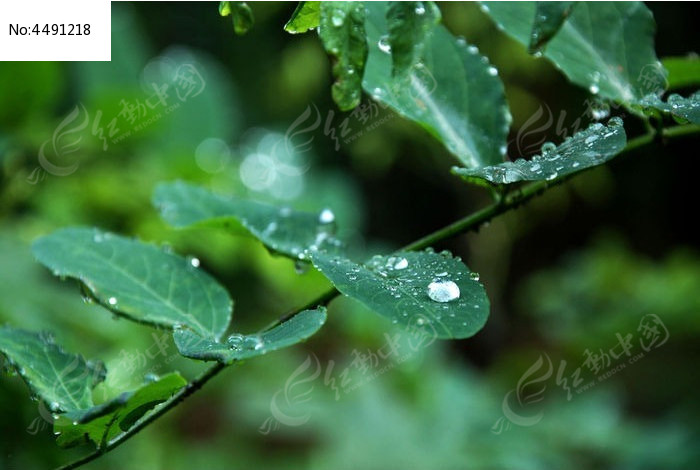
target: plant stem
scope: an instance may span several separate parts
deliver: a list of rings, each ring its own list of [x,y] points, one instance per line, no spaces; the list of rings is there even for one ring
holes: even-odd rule
[[[457,221],[405,246],[400,250],[409,251],[423,249],[451,237],[476,229],[496,216],[508,211],[521,205],[550,188],[584,172],[584,170],[550,181],[539,181],[531,183],[505,194],[502,199]],[[199,389],[212,378],[228,366],[226,364],[216,363],[165,402],[152,413],[141,420],[133,427],[94,452],[63,466],[55,470],[71,470],[90,462],[121,445]],[[302,311],[327,304],[340,294],[333,287],[302,307],[295,309],[281,317],[266,329],[276,326],[294,316]],[[692,134],[700,133],[700,125],[684,125],[661,130],[661,135],[665,138],[674,138]],[[653,142],[657,135],[653,131],[628,141],[621,154],[626,153]]]
[[[224,369],[228,365],[221,363],[217,363],[207,369],[198,377],[181,389],[152,413],[141,420],[127,432],[120,435],[108,442],[105,446],[98,449],[94,452],[70,463],[57,468],[56,470],[69,470],[74,469],[94,460],[104,454],[111,451],[132,437],[198,390],[206,383]]]

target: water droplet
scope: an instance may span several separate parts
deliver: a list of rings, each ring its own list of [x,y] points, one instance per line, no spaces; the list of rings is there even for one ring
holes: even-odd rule
[[[240,350],[243,344],[244,338],[245,337],[241,334],[231,334],[227,339],[227,344],[230,350]]]
[[[541,149],[543,154],[549,153],[555,150],[556,149],[556,145],[554,143],[550,142],[545,142],[542,146],[542,148]]]
[[[580,164],[579,162],[574,162],[572,165],[573,168],[576,168],[581,165]]]
[[[623,122],[621,118],[617,116],[615,116],[608,121],[608,126],[617,127],[621,127],[623,124]]]
[[[498,74],[498,72],[496,68],[492,66],[490,66],[489,65],[488,70],[489,75],[493,76],[497,76]]]
[[[591,84],[589,87],[590,94],[591,93],[595,95],[599,92],[599,86],[596,84]]]
[[[113,306],[117,304],[118,301],[117,301],[116,297],[111,297],[108,299],[108,303]]]
[[[541,169],[541,165],[537,163],[536,163],[531,166],[531,170],[534,172],[536,172]]]
[[[388,35],[385,35],[381,36],[378,42],[378,46],[381,51],[385,53],[389,53],[391,52],[391,48]]]
[[[310,264],[301,260],[295,260],[294,265],[295,272],[299,275],[306,273],[309,269],[310,268]]]
[[[591,143],[596,141],[599,137],[599,136],[595,134],[590,136],[589,136],[585,139],[584,143],[587,144],[591,144]]]
[[[344,11],[337,9],[332,13],[331,19],[332,23],[335,27],[340,27],[343,25],[345,18],[346,15]]]
[[[459,287],[453,281],[447,280],[432,281],[428,286],[428,296],[434,301],[443,303],[452,301],[460,297],[460,292]]]
[[[191,267],[192,266],[196,268],[200,266],[200,260],[197,258],[196,257],[192,257],[190,260]]]
[[[60,408],[60,404],[57,402],[54,401],[49,404],[50,411],[58,411]]]
[[[93,237],[93,241],[96,243],[101,243],[104,239],[103,235],[99,232],[95,232],[94,236]]]
[[[546,177],[547,182],[555,179],[556,177],[557,179],[558,173],[556,172],[554,172],[550,174]]]
[[[406,258],[401,258],[394,264],[393,268],[396,270],[400,270],[404,269],[408,267],[408,262]]]
[[[470,45],[467,49],[469,53],[473,54],[477,54],[479,52],[477,47],[473,45]]]
[[[422,4],[418,4],[415,9],[415,13],[418,15],[422,15],[426,12],[425,8]]]
[[[471,272],[469,276],[471,280],[478,281],[480,280],[480,274],[477,272]]]
[[[329,209],[327,208],[322,210],[319,216],[319,222],[322,224],[328,224],[334,222],[335,218],[335,217],[334,213]]]
[[[610,113],[610,107],[607,103],[603,102],[595,103],[591,107],[590,111],[591,113],[591,117],[595,120],[600,120],[604,119],[608,117]]]

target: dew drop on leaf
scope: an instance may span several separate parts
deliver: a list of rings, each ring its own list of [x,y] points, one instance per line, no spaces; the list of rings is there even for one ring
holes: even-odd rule
[[[117,304],[118,301],[117,301],[116,297],[111,297],[108,299],[108,303],[113,306]]]
[[[428,295],[432,301],[444,303],[458,299],[460,295],[460,290],[455,282],[448,280],[439,280],[431,282],[428,286]]]
[[[227,339],[227,343],[230,350],[240,350],[243,344],[244,338],[244,336],[240,334],[231,334]]]
[[[378,46],[381,51],[387,54],[391,52],[391,48],[388,35],[384,35],[382,36],[381,36],[378,42]]]
[[[408,267],[408,262],[406,258],[401,258],[394,264],[393,268],[396,270],[400,270],[404,269]]]
[[[319,222],[322,224],[328,224],[334,222],[335,218],[334,214],[331,210],[326,208],[327,209],[323,209],[319,215]]]

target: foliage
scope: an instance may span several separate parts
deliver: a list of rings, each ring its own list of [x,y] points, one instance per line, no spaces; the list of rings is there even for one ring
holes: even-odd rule
[[[459,243],[437,253],[433,247],[508,212],[492,224],[518,217],[512,210],[552,187],[586,171],[589,183],[605,173],[614,157],[660,141],[699,132],[697,59],[656,57],[653,14],[642,2],[482,2],[483,13],[518,44],[523,64],[551,62],[578,91],[602,109],[585,127],[534,145],[537,156],[524,151],[510,126],[518,115],[497,57],[454,33],[454,6],[423,2],[299,2],[283,29],[292,34],[315,32],[319,40],[310,44],[331,58],[330,94],[337,107],[360,120],[366,106],[385,117],[402,116],[385,128],[351,143],[343,126],[332,128],[333,111],[323,114],[312,105],[283,133],[268,131],[241,132],[242,108],[254,98],[232,93],[228,75],[212,58],[184,49],[167,50],[158,60],[147,61],[143,36],[130,32],[130,10],[115,9],[114,22],[126,33],[114,46],[115,64],[78,64],[82,103],[55,124],[51,119],[23,117],[0,135],[4,180],[0,207],[21,223],[0,223],[0,250],[9,268],[0,280],[0,311],[10,324],[0,328],[0,351],[48,414],[59,447],[86,446],[91,450],[66,468],[74,468],[107,454],[204,386],[221,371],[242,361],[242,401],[221,416],[257,421],[269,400],[260,398],[257,387],[276,387],[287,368],[291,374],[282,391],[289,405],[305,403],[306,393],[290,393],[315,356],[325,386],[318,403],[324,411],[310,431],[326,438],[315,465],[336,468],[341,461],[354,465],[449,467],[469,461],[481,466],[595,468],[596,459],[576,461],[568,446],[585,455],[612,441],[601,461],[613,467],[673,466],[672,452],[684,464],[696,457],[688,447],[694,432],[673,416],[662,417],[667,430],[659,455],[638,455],[629,449],[652,446],[652,427],[629,419],[619,427],[605,417],[625,412],[619,395],[596,391],[576,404],[550,401],[542,408],[555,417],[520,443],[514,436],[495,442],[492,415],[482,410],[499,408],[498,380],[518,381],[522,343],[506,347],[491,376],[446,361],[444,344],[420,353],[423,362],[396,368],[396,377],[347,398],[349,414],[334,408],[347,374],[334,381],[332,358],[324,371],[315,354],[294,370],[307,339],[310,351],[336,340],[383,351],[386,338],[399,337],[393,348],[413,348],[415,336],[433,340],[472,338],[490,324],[503,325],[499,311],[505,300],[494,271],[469,268],[487,249],[461,259]],[[698,278],[697,260],[649,267],[618,247],[592,249],[563,267],[537,274],[524,284],[518,298],[541,336],[573,363],[576,353],[591,347],[590,331],[611,336],[631,324],[624,307],[645,313],[670,312],[668,325],[691,337],[698,332],[690,303]],[[307,133],[317,131],[348,145],[359,169],[387,167],[387,198],[416,197],[399,218],[399,233],[416,221],[422,232],[435,231],[403,247],[361,241],[362,191],[349,183],[349,175],[313,164]],[[190,94],[151,126],[138,127],[122,146],[110,139],[110,159],[96,157],[109,147],[95,115],[118,114],[113,97],[126,102],[157,82],[182,85],[184,73],[173,62],[194,67],[203,83],[202,98]],[[250,55],[238,58],[236,79],[256,83],[254,60],[270,47],[257,30],[275,18],[261,5],[220,1],[219,15],[230,16],[240,44],[261,43]],[[411,154],[432,153],[411,172],[442,176],[456,192],[445,198],[402,186],[391,162],[402,158],[401,141],[419,142]],[[47,188],[30,195],[8,171],[21,165],[27,148],[47,149],[43,137],[54,130],[55,160],[20,178]],[[459,190],[483,200],[486,186],[494,200],[489,205],[444,227],[419,215],[422,204],[437,214],[452,203],[465,210]],[[36,115],[48,115],[60,105],[57,92],[41,90],[39,74],[59,75],[50,65],[18,66],[18,77],[28,76]],[[131,347],[167,357],[167,373],[135,377]],[[281,67],[311,88],[317,67],[307,67],[290,45]],[[30,246],[36,260],[62,280],[70,279],[84,299],[51,282],[30,260],[27,239],[39,235]],[[376,435],[385,431],[403,442],[421,443],[416,449],[388,448]],[[241,133],[240,165],[222,170],[232,158],[227,142]],[[574,420],[593,438],[572,440],[561,434]],[[267,98],[270,116],[288,104],[276,96]],[[64,151],[73,145],[86,155],[79,165]],[[253,166],[264,181],[251,186],[245,172]],[[425,435],[434,419],[451,432]],[[489,247],[494,258],[505,264],[509,251]],[[167,226],[156,221],[145,203],[149,198]],[[65,347],[55,343],[46,326],[61,332]],[[358,422],[368,435],[345,436]],[[40,180],[41,170],[67,178]],[[535,225],[536,219],[521,218],[518,227]],[[483,333],[466,344],[482,347]],[[92,362],[69,350],[105,359]],[[583,196],[595,200],[598,183]],[[402,418],[413,407],[417,422]],[[92,125],[72,128],[82,117]],[[450,154],[458,163],[449,176]],[[495,42],[505,40],[502,34],[490,32]],[[64,313],[45,320],[48,310]],[[474,410],[467,418],[454,410]],[[237,47],[230,38],[221,47]],[[70,176],[85,169],[87,177]]]

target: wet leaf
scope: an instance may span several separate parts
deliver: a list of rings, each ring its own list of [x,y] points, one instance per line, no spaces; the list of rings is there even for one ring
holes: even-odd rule
[[[118,314],[136,321],[170,328],[184,324],[206,337],[218,339],[228,327],[232,310],[232,301],[227,292],[217,281],[193,264],[192,260],[171,253],[157,246],[90,228],[65,228],[36,240],[32,247],[34,255],[56,275],[71,277],[80,281],[100,304]]]
[[[319,26],[320,20],[321,1],[303,1],[298,4],[291,17],[284,27],[285,31],[293,34],[304,33]]]
[[[161,215],[169,224],[179,228],[193,225],[222,227],[234,230],[239,223],[272,251],[294,258],[305,258],[305,250],[321,248],[328,249],[339,247],[340,242],[331,235],[335,231],[334,215],[329,209],[316,214],[292,210],[286,206],[282,208],[254,201],[218,195],[200,187],[182,182],[158,184],[154,193],[153,204],[159,208]]]
[[[478,279],[478,274],[471,272],[459,258],[452,257],[448,252],[436,253],[430,250],[419,252],[402,252],[389,256],[375,256],[368,263],[360,264],[342,257],[319,252],[312,254],[312,260],[315,267],[330,280],[341,293],[358,301],[377,313],[413,331],[419,329],[424,334],[438,338],[465,338],[473,335],[483,327],[489,314],[489,302],[483,286]]]
[[[651,94],[639,101],[639,104],[645,108],[652,108],[673,116],[678,120],[682,122],[690,122],[696,124],[700,124],[700,92],[696,92],[687,99],[677,94],[671,94],[665,102],[660,99],[657,95]]]
[[[549,59],[574,83],[601,97],[627,103],[632,103],[650,93],[663,90],[666,85],[665,72],[657,58],[654,49],[654,38],[655,22],[652,14],[642,2],[578,2],[568,19],[562,25],[559,31],[548,43],[543,55]],[[482,2],[489,15],[509,34],[524,45],[529,46],[535,18],[536,2]]]
[[[392,57],[385,44],[389,31],[386,19],[387,2],[369,2],[366,26],[370,50],[363,84],[364,89],[376,100],[386,104],[403,116],[416,122],[437,139],[466,166],[475,168],[501,162],[505,153],[506,139],[511,118],[505,98],[503,85],[495,70],[473,45],[469,47],[464,40],[455,38],[441,25],[437,25],[426,39],[423,48],[424,59],[416,64],[408,73],[397,76],[392,75]]]
[[[92,410],[87,410],[81,413],[74,413],[59,417],[54,424],[54,432],[58,434],[57,443],[64,448],[91,442],[99,446],[103,440],[107,442],[122,433],[127,431],[157,405],[165,401],[187,384],[186,380],[177,373],[171,373],[153,382],[145,384],[136,390],[124,393],[107,403],[110,408],[108,412],[104,413],[104,407],[97,414]]]
[[[569,15],[576,2],[572,1],[537,1],[535,8],[535,15],[528,49],[530,53],[534,53],[543,48],[548,41],[557,33]]]
[[[93,407],[92,390],[96,384],[104,380],[105,369],[101,363],[93,364],[84,360],[82,356],[69,353],[54,343],[49,334],[37,334],[3,325],[0,329],[0,350],[6,357],[35,394],[45,402],[53,413],[87,409]]]
[[[389,32],[388,41],[391,51],[393,66],[392,73],[396,75],[408,73],[423,57],[423,51],[426,39],[432,32],[435,26],[440,22],[441,16],[440,10],[433,1],[407,1],[405,2],[390,2],[386,14],[387,27]]]
[[[551,180],[598,165],[605,163],[623,150],[626,144],[626,135],[620,118],[612,118],[608,126],[598,123],[593,124],[588,128],[573,135],[558,146],[551,144],[544,144],[541,155],[536,155],[530,160],[519,159],[513,162],[505,162],[500,164],[477,169],[453,168],[453,172],[468,181],[480,184],[488,183],[498,185],[526,181]]]
[[[332,85],[332,95],[335,102],[341,110],[345,111],[353,109],[360,103],[362,90],[362,79],[367,58],[368,50],[365,34],[365,7],[363,2],[349,1],[343,1],[333,2],[321,2],[321,13],[319,29],[319,35],[326,51],[334,58],[333,73],[336,82]]]
[[[206,339],[187,329],[181,329],[174,332],[175,343],[182,355],[194,359],[227,363],[257,356],[293,345],[305,340],[317,332],[326,321],[326,310],[323,306],[317,309],[303,311],[270,330],[257,334],[247,335],[235,334],[230,336],[226,341],[216,342]]]

